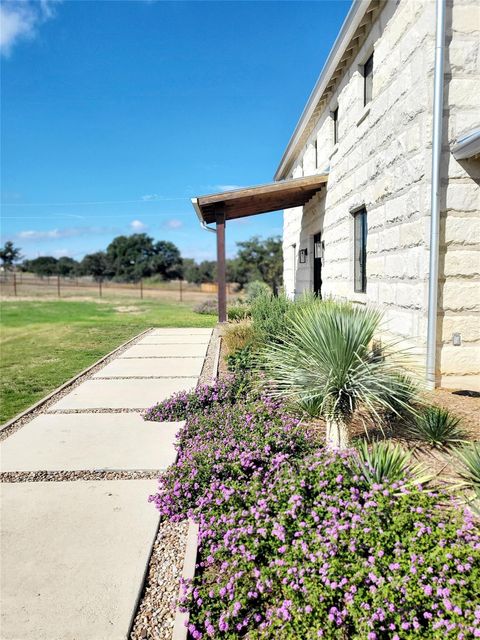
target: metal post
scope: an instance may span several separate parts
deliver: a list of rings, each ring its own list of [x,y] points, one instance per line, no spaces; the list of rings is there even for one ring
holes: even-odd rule
[[[102,281],[103,280],[99,279],[99,296],[101,299],[102,295]]]
[[[17,273],[13,272],[13,287],[14,295],[16,298],[17,294],[17,287],[16,274]]]
[[[57,275],[57,293],[59,299],[60,297],[60,275]]]
[[[143,279],[140,279],[140,298],[143,299]]]
[[[180,300],[182,303],[183,299],[182,283],[182,279],[180,279],[179,282],[179,292]]]
[[[218,316],[219,322],[226,322],[227,317],[226,300],[226,270],[225,247],[225,216],[223,212],[221,213],[217,213],[216,218],[217,240],[217,271],[218,293]]]

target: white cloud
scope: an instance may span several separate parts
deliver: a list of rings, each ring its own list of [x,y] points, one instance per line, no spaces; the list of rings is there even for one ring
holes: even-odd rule
[[[183,226],[183,222],[181,220],[175,219],[171,219],[166,222],[166,226],[170,229],[174,229],[173,230],[181,228]]]
[[[25,0],[4,0],[0,6],[0,53],[5,56],[9,55],[13,47],[22,39],[30,39],[34,38],[37,32],[37,28],[46,21],[53,18],[55,14],[54,6],[62,0],[41,0],[37,1]]]
[[[217,184],[219,185],[214,185],[215,190],[222,192],[227,191],[235,190],[243,188],[241,185],[233,184]]]
[[[158,200],[162,197],[158,194],[148,194],[141,196],[141,200],[146,201],[153,201]]]
[[[136,232],[138,232],[143,231],[147,229],[147,225],[145,225],[142,221],[135,219],[130,224],[131,229]]]
[[[103,235],[115,232],[115,229],[111,228],[93,227],[72,227],[74,228],[69,228],[45,230],[28,230],[20,231],[17,235],[17,239],[24,241],[53,240],[61,239],[84,236]]]

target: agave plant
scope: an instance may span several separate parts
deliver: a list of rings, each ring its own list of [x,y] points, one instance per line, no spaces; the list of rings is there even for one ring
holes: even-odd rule
[[[425,441],[430,445],[437,448],[448,447],[465,441],[465,435],[460,426],[460,419],[444,408],[436,406],[427,406],[421,411],[407,427],[407,432],[414,438]]]
[[[298,405],[308,407],[310,414],[314,408],[317,414],[326,420],[328,445],[335,448],[346,448],[349,443],[350,424],[357,409],[364,409],[380,423],[386,413],[398,414],[401,408],[407,409],[411,405],[412,382],[399,368],[398,361],[389,357],[385,348],[380,350],[373,340],[381,321],[381,313],[377,310],[334,301],[326,301],[322,304],[304,305],[290,315],[285,337],[281,343],[268,345],[265,349],[263,355],[267,376],[275,393],[286,397]]]
[[[452,451],[454,457],[456,469],[462,480],[461,486],[473,492],[473,497],[469,504],[475,512],[480,516],[480,442],[469,443],[457,448]]]
[[[369,447],[368,443],[364,440],[359,443],[353,462],[354,470],[370,484],[380,484],[385,481],[394,482],[407,479],[410,483],[421,484],[428,482],[431,478],[424,465],[413,463],[411,453],[405,450],[400,446],[384,441],[376,441]]]

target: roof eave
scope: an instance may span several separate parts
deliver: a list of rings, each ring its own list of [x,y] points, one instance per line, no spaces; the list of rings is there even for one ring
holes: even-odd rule
[[[274,176],[275,181],[285,178],[285,174],[290,162],[292,153],[296,146],[299,138],[301,137],[303,130],[310,119],[314,110],[339,62],[366,12],[372,0],[354,0],[354,1],[348,13],[310,96],[290,139]]]
[[[477,128],[460,137],[456,142],[452,148],[451,151],[456,160],[468,159],[480,155],[480,127]]]

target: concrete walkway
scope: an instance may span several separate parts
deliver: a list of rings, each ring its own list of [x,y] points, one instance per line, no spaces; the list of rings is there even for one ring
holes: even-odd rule
[[[174,437],[182,423],[149,423],[142,420],[141,411],[176,391],[195,387],[200,374],[211,333],[210,329],[155,329],[7,438],[0,446],[1,472],[16,473],[18,482],[5,482],[1,488],[1,640],[124,640],[128,635],[158,524],[158,515],[146,498],[156,490],[155,474],[175,460]],[[52,472],[52,481],[34,481]],[[73,471],[75,480],[66,480]]]

